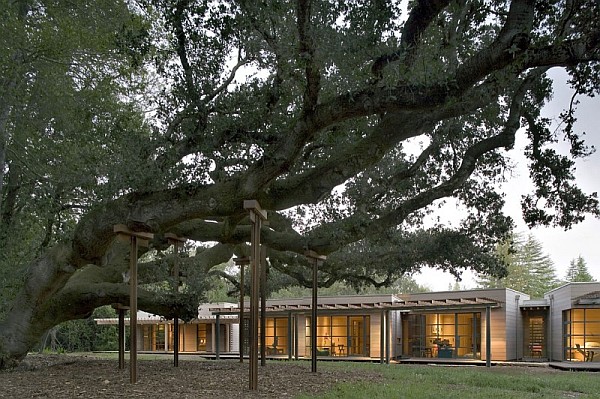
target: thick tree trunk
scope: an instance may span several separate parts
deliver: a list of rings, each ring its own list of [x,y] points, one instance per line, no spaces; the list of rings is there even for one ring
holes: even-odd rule
[[[73,265],[70,244],[59,245],[47,251],[45,255],[34,262],[28,271],[25,286],[18,297],[12,302],[13,307],[8,310],[6,318],[0,324],[0,369],[15,366],[25,357],[30,349],[40,342],[41,337],[51,328],[65,321],[89,317],[97,307],[117,303],[127,304],[129,300],[129,285],[123,280],[123,271],[127,269],[128,261],[127,256],[121,256],[128,244],[116,239],[106,255],[116,262],[107,262],[100,266],[89,264],[77,270]],[[141,309],[170,318],[177,312],[181,318],[188,320],[197,316],[197,304],[191,302],[182,308],[177,297],[166,295],[158,297],[156,293],[138,289],[138,304]],[[157,273],[155,269],[153,275],[141,264],[140,275],[156,277]],[[230,252],[225,253],[230,256]]]
[[[57,291],[62,288],[75,269],[69,265],[70,249],[65,245],[58,245],[33,263],[27,273],[25,286],[19,295],[12,303],[12,308],[8,310],[7,316],[0,325],[0,368],[12,366],[24,358],[28,350],[38,342],[43,333],[54,325],[42,322],[39,312],[41,306],[50,302]]]

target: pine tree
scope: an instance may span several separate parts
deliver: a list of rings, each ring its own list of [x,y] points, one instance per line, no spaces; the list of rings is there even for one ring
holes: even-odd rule
[[[578,258],[571,260],[570,264],[565,277],[566,281],[571,282],[591,282],[595,280],[589,272],[587,268],[587,264],[581,255],[579,255]]]
[[[477,282],[479,287],[484,288],[497,288],[504,287],[514,289],[530,295],[532,297],[542,297],[544,293],[556,287],[559,283],[553,263],[549,256],[543,253],[543,249],[541,243],[535,239],[534,235],[529,235],[526,241],[518,234],[514,234],[511,240],[498,246],[497,251],[499,255],[507,265],[508,275],[502,279],[498,279],[485,275],[480,275]]]

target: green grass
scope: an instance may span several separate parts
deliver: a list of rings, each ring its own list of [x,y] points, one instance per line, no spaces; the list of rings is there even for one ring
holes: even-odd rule
[[[517,366],[496,366],[489,369],[482,367],[454,367],[399,365],[383,365],[348,363],[337,363],[327,364],[323,363],[319,367],[342,370],[346,368],[363,369],[365,373],[381,374],[381,381],[358,382],[338,384],[331,391],[317,395],[318,399],[337,398],[351,399],[356,398],[376,399],[381,398],[416,398],[421,399],[434,398],[438,399],[499,398],[533,399],[546,398],[564,398],[591,399],[600,397],[600,373],[556,371],[545,368],[532,368]],[[299,399],[313,398],[313,396],[300,395]]]

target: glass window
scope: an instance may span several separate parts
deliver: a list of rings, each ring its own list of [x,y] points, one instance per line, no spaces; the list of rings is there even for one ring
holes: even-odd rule
[[[209,326],[205,323],[201,323],[197,325],[197,351],[207,351],[207,326]]]
[[[481,336],[481,318],[480,313],[448,313],[414,314],[409,315],[406,322],[403,326],[403,331],[405,331],[403,344],[404,354],[413,357],[428,357],[451,358],[455,357],[468,358],[480,358]]]
[[[316,339],[317,349],[317,356],[369,356],[370,328],[370,317],[366,315],[356,316],[337,316],[321,316],[317,318],[317,335]],[[310,329],[311,318],[307,316],[306,329],[306,356],[311,356],[311,327]]]
[[[564,340],[565,360],[575,361],[600,362],[600,309],[588,309],[578,308],[565,311],[563,314],[564,326]]]
[[[274,355],[287,354],[288,350],[288,319],[286,316],[281,318],[267,318],[265,322],[265,342],[267,355]]]

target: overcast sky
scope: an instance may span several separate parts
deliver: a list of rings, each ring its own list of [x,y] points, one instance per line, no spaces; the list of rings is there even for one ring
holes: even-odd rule
[[[600,220],[588,216],[585,221],[566,231],[554,228],[536,228],[529,230],[523,221],[520,210],[521,196],[531,192],[531,182],[528,177],[527,163],[523,155],[523,149],[526,144],[523,131],[517,138],[515,149],[510,153],[517,167],[516,174],[505,186],[506,198],[505,212],[515,220],[517,231],[526,234],[531,233],[543,246],[544,251],[553,261],[559,278],[563,279],[571,260],[581,255],[587,263],[588,269],[595,279],[600,281]],[[584,160],[578,160],[576,173],[577,183],[586,193],[600,192],[600,97],[588,99],[580,96],[580,103],[577,110],[577,130],[586,132],[586,142],[595,147],[598,151]],[[564,72],[557,70],[550,73],[554,81],[554,98],[544,109],[544,115],[557,121],[559,114],[568,106],[572,93],[566,84],[567,76]],[[452,275],[435,270],[425,270],[419,275],[415,276],[417,282],[434,290],[446,290],[450,284],[455,284]],[[475,288],[475,283],[471,274],[466,273],[460,285],[469,288]],[[566,144],[560,147],[568,151]]]

